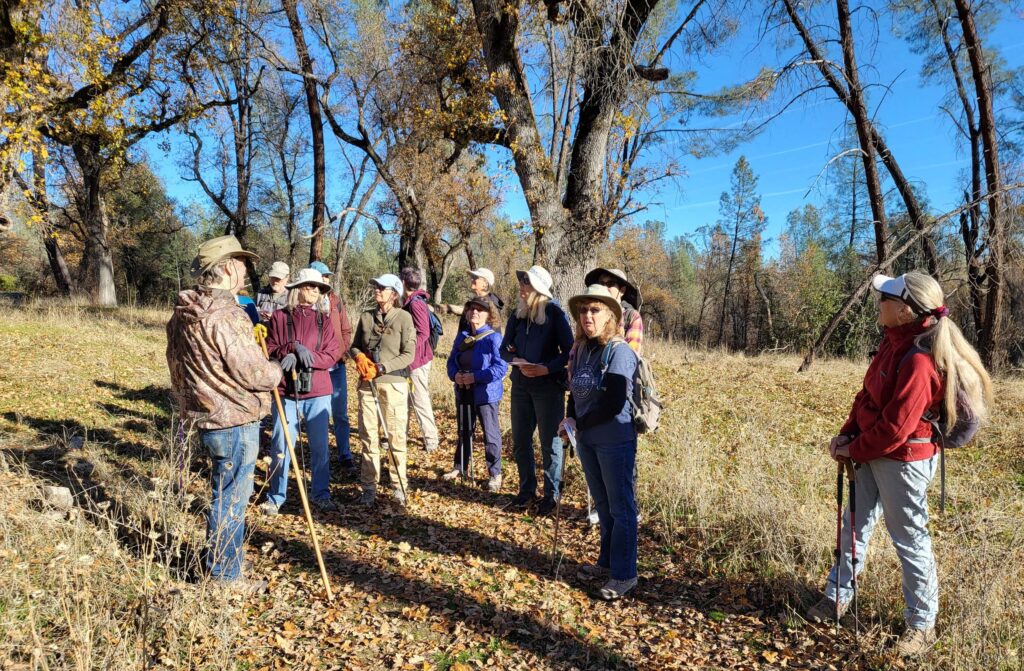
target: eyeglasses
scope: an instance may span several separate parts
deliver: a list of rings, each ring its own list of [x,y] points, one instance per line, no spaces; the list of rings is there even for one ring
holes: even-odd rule
[[[595,315],[601,313],[605,308],[602,306],[585,306],[578,309],[578,315],[582,317],[588,314],[593,314]]]

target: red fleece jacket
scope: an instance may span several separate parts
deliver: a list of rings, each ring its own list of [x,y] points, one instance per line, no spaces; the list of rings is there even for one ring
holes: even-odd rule
[[[339,344],[328,314],[322,314],[323,332],[319,348],[316,348],[318,333],[316,314],[312,307],[299,305],[295,308],[293,313],[294,337],[313,353],[313,375],[310,393],[299,395],[301,399],[330,395],[333,389],[328,370],[335,364],[339,357]],[[279,361],[295,350],[293,342],[289,338],[287,322],[288,309],[274,311],[271,319],[266,340],[269,353],[272,359]],[[290,398],[294,398],[294,389],[290,373],[285,373],[279,388],[280,392]]]
[[[914,339],[924,331],[926,319],[899,327],[887,328],[882,342],[866,373],[862,389],[856,396],[849,417],[839,433],[855,436],[850,445],[850,454],[854,461],[862,463],[883,457],[906,462],[928,459],[936,453],[938,447],[932,442],[907,442],[912,439],[932,438],[932,425],[922,418],[930,410],[937,410],[943,399],[943,382],[929,353],[917,352],[900,365],[904,356],[914,345]]]

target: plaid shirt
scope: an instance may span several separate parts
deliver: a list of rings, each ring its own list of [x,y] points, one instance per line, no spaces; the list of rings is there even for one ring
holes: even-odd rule
[[[642,318],[638,310],[633,308],[627,304],[623,302],[624,314],[629,321],[624,330],[624,337],[627,343],[634,352],[638,354],[641,352],[644,334],[644,330]]]

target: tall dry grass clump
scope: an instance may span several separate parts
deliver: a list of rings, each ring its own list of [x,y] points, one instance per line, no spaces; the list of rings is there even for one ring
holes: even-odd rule
[[[835,465],[823,447],[838,430],[861,383],[866,365],[843,361],[821,361],[809,375],[795,374],[799,361],[794,357],[746,357],[719,351],[698,351],[655,343],[648,350],[669,408],[658,434],[640,439],[640,498],[663,541],[697,559],[707,568],[753,582],[767,605],[799,612],[818,594],[831,561],[835,535]],[[933,484],[932,530],[942,592],[939,622],[940,643],[926,659],[924,668],[953,670],[1021,668],[1024,645],[1024,533],[1020,522],[1024,517],[1024,463],[1017,451],[1024,440],[1024,380],[998,380],[997,409],[974,447],[948,453],[947,514],[938,516],[938,476]],[[875,529],[860,585],[862,626],[895,634],[902,632],[902,602],[898,562],[882,523]],[[886,637],[874,635],[867,644],[882,649]]]

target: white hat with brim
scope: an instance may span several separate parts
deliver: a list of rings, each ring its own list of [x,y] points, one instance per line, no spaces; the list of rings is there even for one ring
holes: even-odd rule
[[[641,308],[642,298],[639,289],[627,279],[626,273],[619,269],[610,269],[598,267],[587,273],[584,279],[584,284],[588,286],[599,283],[601,275],[606,274],[617,278],[625,288],[622,295],[624,300],[637,309]]]
[[[384,274],[368,281],[371,286],[383,288],[390,288],[398,294],[401,295],[403,291],[403,285],[399,277],[393,274]]]
[[[294,279],[291,283],[286,285],[286,289],[292,289],[309,284],[317,286],[323,291],[330,291],[330,285],[324,281],[323,276],[317,271],[311,268],[302,268],[296,275]]]
[[[528,271],[516,271],[516,275],[520,282],[527,281],[535,291],[549,298],[554,298],[551,289],[553,283],[550,273],[544,268],[538,265],[534,265]]]
[[[619,301],[611,295],[607,287],[599,284],[591,284],[583,294],[576,295],[570,298],[568,302],[570,313],[575,316],[577,316],[579,306],[584,303],[593,302],[600,302],[604,304],[612,311],[615,316],[617,321],[621,323],[622,315],[622,307]]]
[[[487,281],[489,286],[493,287],[495,283],[495,277],[493,272],[489,269],[481,267],[476,269],[470,269],[466,272],[472,277],[477,278],[481,278]]]

